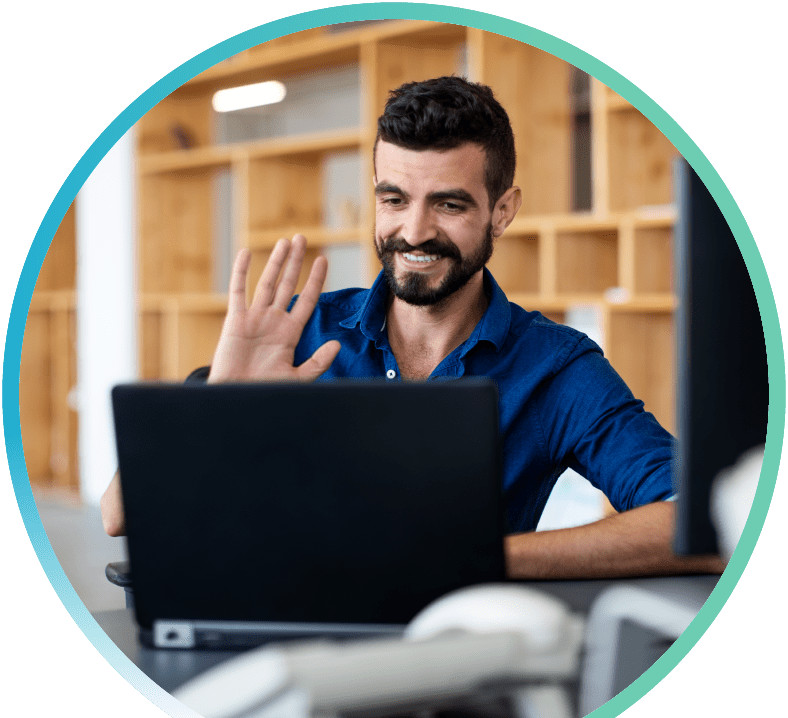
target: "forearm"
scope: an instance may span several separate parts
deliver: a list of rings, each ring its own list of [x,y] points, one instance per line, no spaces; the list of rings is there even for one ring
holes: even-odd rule
[[[559,579],[614,578],[632,576],[658,576],[688,574],[721,573],[726,565],[718,556],[686,557],[676,556],[672,551],[675,505],[671,502],[658,502],[615,515],[585,526],[567,529],[510,535],[506,540],[507,576],[516,579]]]
[[[121,489],[119,472],[116,472],[112,480],[103,495],[100,503],[103,526],[106,533],[111,536],[116,537],[125,535],[125,517]]]

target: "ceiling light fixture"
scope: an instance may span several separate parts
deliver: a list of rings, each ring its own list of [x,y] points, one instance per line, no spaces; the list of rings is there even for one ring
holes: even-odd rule
[[[286,95],[286,89],[283,83],[276,81],[269,81],[221,90],[215,93],[212,100],[213,109],[220,113],[236,111],[281,102]]]

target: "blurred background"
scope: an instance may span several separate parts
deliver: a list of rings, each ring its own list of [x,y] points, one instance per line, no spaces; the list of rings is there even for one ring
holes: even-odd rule
[[[511,116],[518,152],[516,183],[523,189],[523,209],[498,243],[489,267],[511,301],[584,331],[596,341],[636,395],[667,429],[675,430],[673,234],[676,217],[671,174],[676,149],[637,109],[598,81],[556,57],[509,38],[459,26],[411,20],[328,26],[286,36],[240,53],[190,80],[147,113],[101,162],[64,217],[41,269],[27,319],[20,377],[20,413],[27,469],[43,522],[56,553],[78,594],[91,611],[122,607],[123,595],[103,579],[104,564],[124,557],[123,541],[104,536],[97,504],[116,467],[108,389],[122,380],[181,380],[194,368],[210,363],[224,314],[230,263],[239,247],[253,250],[253,284],[277,238],[303,232],[313,252],[329,258],[328,290],[371,284],[379,269],[371,242],[374,208],[371,186],[375,123],[390,90],[408,81],[455,73],[490,85]],[[598,491],[569,471],[556,486],[539,529],[576,525],[596,520],[612,510]],[[237,93],[222,92],[251,85],[260,86]]]

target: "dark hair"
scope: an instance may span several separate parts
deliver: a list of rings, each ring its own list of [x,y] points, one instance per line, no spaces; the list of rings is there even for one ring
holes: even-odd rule
[[[513,131],[506,111],[495,98],[492,90],[487,86],[454,76],[446,76],[419,82],[406,83],[391,92],[383,113],[378,120],[378,127],[375,148],[380,140],[411,150],[430,150],[452,149],[466,143],[477,143],[486,151],[485,182],[491,210],[497,201],[513,185],[516,160]]]

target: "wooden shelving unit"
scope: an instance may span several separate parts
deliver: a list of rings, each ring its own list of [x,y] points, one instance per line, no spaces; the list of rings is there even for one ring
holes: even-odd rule
[[[489,267],[512,301],[562,322],[578,306],[592,306],[599,314],[606,354],[635,392],[666,427],[674,430],[672,242],[674,219],[671,163],[677,151],[637,109],[599,82],[591,78],[585,111],[589,126],[589,205],[578,209],[575,122],[578,104],[569,87],[578,70],[550,54],[499,35],[453,25],[415,21],[391,21],[333,32],[325,27],[291,35],[239,53],[189,81],[148,112],[137,125],[140,365],[142,378],[177,380],[211,359],[226,306],[220,267],[241,246],[253,250],[252,287],[276,239],[300,231],[309,237],[312,255],[339,247],[358,247],[369,269],[361,280],[369,285],[379,269],[371,241],[373,227],[372,156],[376,122],[390,90],[404,82],[455,73],[491,85],[512,119],[518,150],[517,184],[523,189],[523,206],[516,220],[498,241]],[[290,83],[349,68],[358,75],[357,123],[230,143],[217,141],[217,119],[210,102],[216,90],[269,79]],[[64,316],[73,311],[73,282],[62,291],[72,292],[71,309],[31,309],[25,350],[67,334]],[[341,154],[356,158],[359,170],[345,207],[327,206],[325,185],[329,162]],[[44,407],[27,409],[28,434],[47,434]],[[221,176],[232,190],[224,208],[217,204],[216,183]],[[36,294],[59,291],[43,273]],[[318,102],[311,112],[318,127],[323,105]],[[60,329],[53,333],[44,328],[59,321]]]
[[[77,440],[78,416],[71,400],[76,383],[76,352],[75,277],[76,273],[75,208],[72,203],[53,239],[39,275],[29,309],[23,343],[20,370],[20,418],[27,470],[32,484],[40,488],[73,490],[78,487]]]

